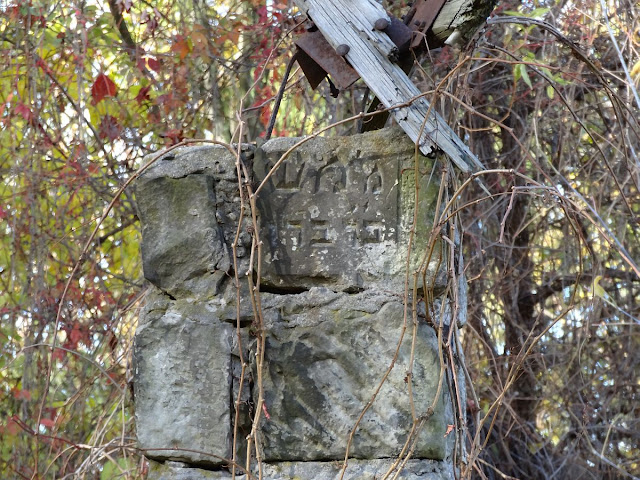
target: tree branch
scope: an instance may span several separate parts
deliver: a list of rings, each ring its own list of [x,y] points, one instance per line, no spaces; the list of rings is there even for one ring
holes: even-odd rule
[[[136,52],[136,44],[131,35],[122,15],[119,5],[117,4],[117,0],[108,0],[108,2],[112,16],[113,16],[116,27],[125,45],[125,48],[128,52],[130,56],[134,57]]]
[[[537,293],[532,296],[533,303],[542,303],[550,296],[561,291],[565,288],[574,285],[578,283],[582,285],[587,284],[592,282],[596,275],[594,272],[584,272],[578,275],[568,275],[557,277],[553,280],[546,283],[539,287]],[[638,282],[640,279],[631,272],[611,268],[607,268],[602,272],[602,276],[630,282],[634,281]]]

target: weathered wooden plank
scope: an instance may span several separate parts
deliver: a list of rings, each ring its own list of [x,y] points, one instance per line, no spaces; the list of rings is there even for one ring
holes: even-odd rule
[[[388,57],[391,51],[385,48],[387,35],[374,29],[374,22],[380,18],[389,18],[383,8],[374,0],[296,0],[297,6],[310,17],[329,43],[336,49],[339,45],[348,45],[349,49],[346,58],[384,105],[389,108],[393,108],[392,113],[398,123],[425,155],[430,154],[435,144],[448,155],[457,167],[465,173],[480,170],[484,168],[475,156],[442,118],[431,108],[429,103],[398,65],[391,62]],[[408,103],[411,105],[394,108]]]
[[[374,0],[333,0],[329,2],[325,2],[322,0],[313,1],[321,9],[325,9],[328,16],[332,16],[332,8],[344,12],[351,28],[353,28],[363,40],[368,41],[386,58],[394,59],[398,53],[398,48],[390,39],[387,35],[375,29],[374,24],[379,19],[383,19],[390,23],[391,19],[384,9]],[[346,23],[343,28],[347,27]],[[319,29],[322,30],[318,24]]]

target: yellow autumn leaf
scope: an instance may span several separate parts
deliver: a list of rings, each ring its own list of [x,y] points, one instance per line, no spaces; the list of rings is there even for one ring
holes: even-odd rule
[[[635,83],[640,85],[640,60],[635,63],[630,72],[631,77]]]
[[[593,295],[604,299],[606,298],[606,292],[602,286],[601,287],[599,283],[603,276],[599,275],[594,278],[593,283]]]

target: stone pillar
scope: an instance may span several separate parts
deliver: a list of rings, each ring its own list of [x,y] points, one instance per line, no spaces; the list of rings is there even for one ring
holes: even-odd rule
[[[433,326],[443,319],[448,325],[451,315],[438,296],[446,289],[446,259],[438,242],[430,263],[417,278],[419,295],[429,291],[430,305],[418,301],[415,329],[411,301],[415,272],[424,261],[439,187],[433,161],[420,156],[416,168],[413,143],[399,130],[389,129],[351,137],[313,139],[299,147],[266,182],[257,201],[258,237],[262,244],[260,299],[265,344],[262,378],[264,401],[258,432],[262,476],[266,479],[339,479],[350,433],[364,408],[369,405],[351,439],[345,479],[381,479],[410,448],[411,457],[398,468],[402,479],[452,479],[455,436],[454,402],[447,386],[451,380],[448,366],[441,379],[441,351]],[[234,157],[222,147],[185,148],[160,160],[137,180],[136,195],[143,236],[142,253],[145,277],[153,284],[135,336],[135,401],[138,442],[152,461],[150,479],[231,479],[234,429],[238,464],[245,466],[246,444],[257,400],[256,321],[245,275],[249,268],[254,230],[248,208],[242,215]],[[245,161],[257,187],[273,165],[298,140],[281,138],[244,152]],[[236,264],[241,282],[238,306],[232,245],[237,234]],[[408,298],[405,291],[407,265],[410,271]],[[236,467],[236,478],[247,478],[241,467]],[[259,469],[253,460],[251,473],[257,478]],[[463,322],[465,313],[461,308],[456,321]],[[242,377],[241,356],[246,368]],[[414,425],[421,427],[410,437]]]

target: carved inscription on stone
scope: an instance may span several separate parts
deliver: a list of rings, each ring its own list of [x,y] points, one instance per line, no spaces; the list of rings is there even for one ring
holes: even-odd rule
[[[258,198],[263,235],[264,255],[263,273],[269,282],[272,277],[279,277],[277,283],[281,285],[301,280],[304,287],[305,279],[314,278],[313,284],[321,284],[323,279],[332,282],[341,277],[345,288],[362,286],[362,275],[380,274],[381,255],[393,257],[399,234],[399,196],[400,156],[346,149],[342,152],[302,148],[293,152],[273,174]],[[261,182],[286,148],[274,148],[257,157],[254,167],[257,182]]]

